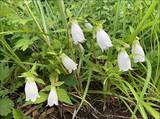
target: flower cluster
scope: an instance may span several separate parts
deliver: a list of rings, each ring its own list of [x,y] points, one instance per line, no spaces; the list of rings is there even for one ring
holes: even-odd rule
[[[26,79],[25,89],[26,101],[32,100],[30,101],[35,102],[36,100],[36,99],[40,97],[38,93],[38,88],[36,84],[35,79],[31,77],[29,78],[28,76]],[[53,104],[58,105],[58,98],[56,90],[57,89],[53,86],[51,86],[51,88],[48,98],[47,102],[48,106],[52,106],[55,105]]]
[[[108,34],[101,28],[97,28],[96,31],[96,38],[97,44],[98,44],[102,51],[102,52],[108,49],[113,46],[110,38]],[[118,55],[118,64],[120,71],[127,71],[132,69],[131,66],[131,62],[129,57],[127,53],[123,48],[122,51],[121,49]],[[144,62],[145,60],[145,55],[143,49],[138,40],[134,40],[136,41],[133,41],[132,47],[132,51],[133,59],[135,63],[140,62]],[[74,21],[72,24],[71,28],[71,32],[73,41],[75,44],[82,43],[83,43],[85,38],[84,37],[83,31],[82,30],[78,24],[78,23]],[[93,30],[93,27],[86,19],[85,24],[86,28],[90,29],[88,30]],[[73,69],[77,66],[73,63],[72,67],[73,66],[74,68]],[[71,70],[70,68],[70,70],[69,73]],[[69,69],[69,66],[68,67]]]
[[[113,45],[109,36],[104,30],[103,28],[97,28],[96,31],[96,39],[97,43],[102,51],[103,52],[113,46]],[[30,101],[35,102],[38,97],[39,97],[37,85],[36,86],[35,79],[33,78],[28,78],[27,76],[26,81],[25,87],[26,101],[32,100]],[[120,71],[127,71],[132,69],[131,66],[131,61],[129,56],[125,50],[125,49],[122,48],[119,52],[118,55],[118,64]],[[79,25],[77,21],[73,21],[71,27],[71,31],[72,39],[75,45],[83,43],[85,40],[85,39],[83,31]],[[131,50],[133,57],[133,59],[135,63],[140,62],[144,62],[145,60],[145,55],[143,49],[138,40],[135,40],[132,45],[132,50]],[[77,64],[69,57],[65,54],[64,53],[59,56],[64,67],[68,72],[68,73],[72,73],[73,71],[77,69]],[[58,105],[58,98],[56,90],[56,87],[51,85],[51,88],[48,97],[48,101],[47,99],[48,106]],[[88,30],[93,30],[93,26],[87,21],[85,21],[85,25]]]
[[[131,52],[132,50],[132,52],[134,63],[143,62],[145,61],[145,55],[143,49],[138,40],[134,40],[136,41],[133,41]],[[121,71],[128,71],[130,68],[130,70],[132,69],[131,66],[131,62],[129,57],[127,53],[123,48],[122,51],[121,49],[118,55],[118,65]]]

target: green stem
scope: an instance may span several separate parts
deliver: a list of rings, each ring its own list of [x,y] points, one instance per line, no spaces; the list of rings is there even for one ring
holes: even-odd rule
[[[44,11],[42,5],[40,1],[38,0],[37,3],[39,7],[41,15],[42,20],[42,24],[44,29],[45,34],[48,34],[48,31],[45,19]],[[49,36],[46,35],[46,38],[49,45],[50,43],[50,41]]]
[[[136,37],[141,30],[145,21],[152,13],[156,5],[158,4],[159,0],[153,0],[151,5],[145,15],[141,21],[138,25],[136,29],[133,33],[133,35],[132,33],[130,37],[130,41],[131,43],[134,39],[135,40]]]
[[[145,93],[146,95],[147,88],[149,88],[149,84],[151,77],[152,68],[151,67],[150,61],[146,58],[147,66],[147,70],[148,68],[147,72],[146,81],[145,79],[144,86],[140,95],[140,100],[143,100]],[[133,115],[135,115],[138,109],[139,105],[139,103],[140,103],[142,102],[137,102],[137,104],[134,110],[134,112],[131,118],[133,118]]]
[[[58,6],[61,17],[64,27],[66,30],[66,35],[68,39],[68,44],[69,48],[73,51],[73,50],[72,46],[73,48],[71,38],[69,34],[68,25],[65,12],[65,8],[64,1],[62,0],[58,0],[56,1]]]
[[[25,70],[27,71],[27,69],[21,62],[21,61],[18,56],[14,53],[12,49],[8,44],[2,37],[0,41],[1,42],[3,47],[7,49],[7,52],[8,50],[13,57],[12,59],[20,66]]]
[[[108,78],[109,77],[107,77],[104,82],[103,85],[104,99],[104,104],[103,109],[104,111],[106,107],[106,103],[109,98],[105,95],[108,94],[110,91],[110,82]]]
[[[91,79],[92,74],[92,70],[90,69],[88,78],[85,90],[80,104],[78,108],[74,113],[72,117],[72,119],[73,119],[77,116],[76,115],[79,111],[82,105],[85,100],[89,87]]]
[[[32,17],[37,26],[41,33],[42,31],[43,33],[43,31],[40,25],[34,15],[29,6],[28,7],[28,2],[25,0],[24,1],[24,2],[29,13]],[[44,38],[44,40],[51,49],[51,46],[49,42],[48,41],[47,35],[42,34],[42,35]]]

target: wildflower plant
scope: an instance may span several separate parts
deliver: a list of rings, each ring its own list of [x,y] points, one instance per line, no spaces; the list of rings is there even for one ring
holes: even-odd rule
[[[116,1],[97,0],[75,1],[69,1],[57,0],[53,1],[45,0],[43,1],[39,0],[27,1],[29,0],[15,1],[6,1],[2,0],[0,3],[0,81],[0,116],[6,116],[12,113],[14,117],[21,118],[27,117],[18,109],[19,105],[27,106],[38,105],[37,110],[45,110],[44,107],[48,108],[57,107],[61,108],[61,105],[68,105],[72,106],[78,104],[73,112],[72,118],[74,119],[84,103],[93,108],[93,104],[87,99],[93,99],[93,94],[99,95],[94,99],[98,104],[101,99],[103,103],[103,110],[106,110],[106,104],[115,99],[119,105],[125,105],[131,114],[131,118],[137,118],[139,113],[145,119],[150,115],[156,118],[160,115],[158,111],[159,105],[160,88],[159,83],[160,70],[159,66],[160,62],[159,33],[158,28],[159,20],[158,11],[160,8],[158,0],[151,1],[147,0],[145,2],[137,0],[133,3],[128,0]],[[11,100],[16,97],[17,101]],[[6,104],[5,107],[1,104]],[[22,93],[17,94],[18,91]]]

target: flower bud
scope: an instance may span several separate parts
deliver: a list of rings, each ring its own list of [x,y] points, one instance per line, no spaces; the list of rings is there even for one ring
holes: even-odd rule
[[[88,30],[92,30],[93,29],[93,25],[92,27],[91,23],[89,23],[86,19],[85,21],[85,26]]]
[[[140,62],[144,62],[145,60],[145,55],[143,49],[138,40],[134,40],[136,41],[133,41],[132,46],[132,48],[131,52],[132,50],[133,59],[135,63]]]

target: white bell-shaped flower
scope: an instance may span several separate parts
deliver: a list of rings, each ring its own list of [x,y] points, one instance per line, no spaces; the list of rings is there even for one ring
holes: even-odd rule
[[[132,48],[131,52],[132,50],[133,59],[135,63],[140,62],[144,62],[145,60],[145,54],[142,47],[139,42],[140,41],[136,40],[135,41],[134,40],[132,44]]]
[[[83,32],[79,25],[75,20],[74,22],[72,22],[71,28],[71,32],[72,38],[74,42],[74,44],[83,43],[85,39]]]
[[[85,21],[85,26],[88,30],[92,30],[93,28],[92,24],[90,23],[86,20]]]
[[[118,55],[118,64],[120,71],[128,71],[130,69],[131,70],[132,69],[131,66],[131,62],[129,57],[126,51],[124,49],[120,51]]]
[[[38,93],[38,89],[36,84],[34,80],[35,79],[30,78],[26,78],[25,90],[26,100],[27,101],[32,100],[30,101],[35,102],[38,97],[40,97]]]
[[[61,55],[62,61],[62,62],[64,66],[68,71],[69,73],[73,73],[71,72],[77,69],[77,64],[70,58],[66,55],[64,54]]]
[[[96,35],[97,42],[102,51],[102,52],[110,47],[112,47],[113,46],[109,36],[103,29],[98,29]]]
[[[58,98],[56,90],[57,89],[53,86],[51,86],[51,88],[48,98],[47,103],[49,106],[53,106],[54,104],[57,105],[58,105]]]

